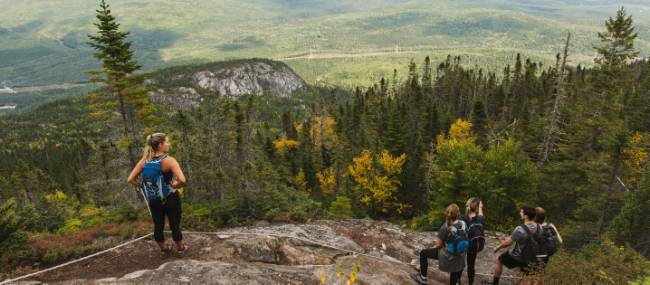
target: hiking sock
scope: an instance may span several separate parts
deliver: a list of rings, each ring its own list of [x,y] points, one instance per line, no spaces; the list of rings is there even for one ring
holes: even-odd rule
[[[497,276],[493,277],[493,280],[492,285],[498,285],[499,283],[499,281],[500,277],[495,277]]]

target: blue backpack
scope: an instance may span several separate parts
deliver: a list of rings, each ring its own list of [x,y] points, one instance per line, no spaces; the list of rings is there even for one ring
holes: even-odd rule
[[[464,221],[460,220],[458,224],[452,225],[451,229],[446,229],[451,231],[450,239],[446,241],[447,247],[448,252],[455,255],[460,255],[465,253],[469,250],[470,242],[468,238],[467,227],[466,223]],[[460,225],[460,228],[457,226]]]
[[[145,162],[143,168],[141,175],[143,190],[149,200],[160,198],[161,200],[166,198],[170,192],[170,189],[167,184],[163,181],[164,179],[161,164],[161,162],[168,156],[164,155]]]

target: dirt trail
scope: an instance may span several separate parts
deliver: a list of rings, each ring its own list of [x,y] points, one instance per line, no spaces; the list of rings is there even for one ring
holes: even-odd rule
[[[67,280],[81,279],[92,280],[114,277],[120,277],[132,272],[145,269],[155,269],[166,263],[178,258],[173,255],[163,260],[159,254],[160,252],[158,246],[152,238],[146,239],[126,246],[101,256],[74,264],[45,274],[33,280],[49,283]],[[186,239],[192,247],[183,258],[187,259],[206,260],[198,248],[213,246],[218,246],[221,241],[215,236],[211,237],[207,236],[187,235]]]

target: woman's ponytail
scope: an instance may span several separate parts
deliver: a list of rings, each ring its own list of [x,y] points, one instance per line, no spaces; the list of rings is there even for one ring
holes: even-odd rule
[[[479,199],[481,198],[473,197],[469,199],[468,200],[466,204],[466,214],[473,213],[478,213],[479,208],[481,200]]]
[[[166,134],[162,133],[154,133],[156,134],[149,135],[147,136],[145,144],[143,151],[143,155],[142,159],[145,161],[148,161],[154,158],[156,152],[161,144],[164,143],[167,137]]]
[[[453,222],[459,219],[460,217],[460,210],[457,204],[453,203],[447,207],[446,212],[447,235],[446,239],[448,240],[451,236],[451,227],[453,226]]]

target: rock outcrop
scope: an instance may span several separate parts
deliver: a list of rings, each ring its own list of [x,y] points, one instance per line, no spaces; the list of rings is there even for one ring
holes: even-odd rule
[[[216,233],[184,233],[191,247],[185,258],[161,259],[158,255],[157,245],[151,240],[143,240],[108,254],[41,275],[29,284],[44,282],[56,284],[321,284],[324,279],[326,284],[346,284],[354,268],[358,266],[357,284],[416,284],[412,277],[419,266],[418,252],[433,243],[434,234],[407,231],[394,224],[361,220],[344,221],[321,221],[305,224],[288,224],[227,229]],[[478,280],[488,280],[496,257],[491,249],[497,244],[499,235],[489,234],[487,248],[479,254],[477,265]],[[437,270],[436,260],[430,260],[429,284],[448,284],[448,275]],[[501,283],[512,284],[512,279],[504,277]],[[513,276],[513,272],[505,270],[504,276]],[[463,285],[468,281],[464,275]]]
[[[147,80],[152,90],[149,95],[154,103],[170,103],[183,110],[188,110],[196,108],[204,96],[212,96],[218,93],[231,98],[236,98],[247,95],[254,94],[260,95],[266,93],[283,97],[290,96],[293,92],[306,88],[306,83],[295,72],[284,63],[263,59],[248,59],[189,66],[175,67],[163,70],[153,74],[151,79]]]

